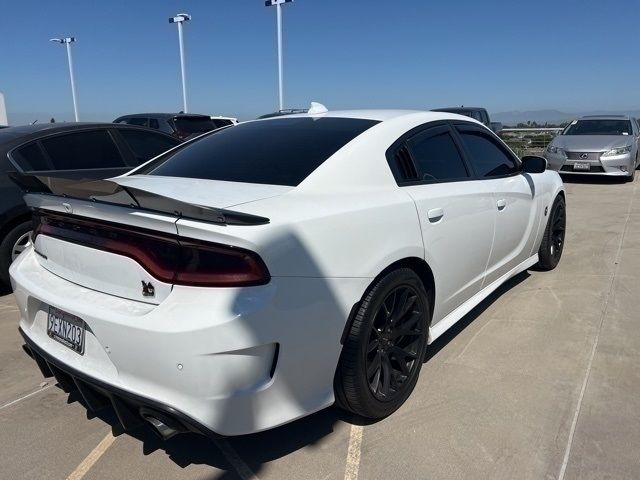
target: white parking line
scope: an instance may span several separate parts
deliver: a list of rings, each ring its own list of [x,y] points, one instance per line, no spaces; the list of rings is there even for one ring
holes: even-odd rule
[[[569,433],[568,439],[560,471],[558,476],[558,480],[564,480],[566,470],[569,460],[574,437],[587,385],[589,380],[594,358],[606,315],[608,311],[609,302],[614,285],[614,282],[619,269],[621,253],[623,244],[628,228],[634,198],[638,187],[634,186],[633,193],[630,200],[626,217],[625,223],[615,259],[616,266],[611,276],[599,325],[591,351],[584,379],[581,388]]]
[[[216,445],[223,454],[227,461],[230,463],[242,480],[259,480],[255,474],[225,439],[215,439],[214,441]]]
[[[361,452],[361,448],[363,433],[363,427],[358,425],[353,425],[351,426],[345,473],[344,480],[358,480]]]
[[[0,410],[2,410],[11,406],[21,401],[37,394],[49,388],[54,385],[49,384],[39,389],[7,403],[1,406],[0,405]]]
[[[104,438],[75,469],[67,478],[66,480],[81,480],[85,475],[113,443],[116,438],[110,431]]]

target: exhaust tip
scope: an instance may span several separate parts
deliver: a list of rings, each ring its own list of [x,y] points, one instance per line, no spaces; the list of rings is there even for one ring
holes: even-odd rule
[[[144,407],[140,408],[140,414],[144,420],[148,422],[151,427],[153,432],[157,434],[162,440],[167,440],[180,433],[184,433],[186,430],[180,423],[161,413]]]

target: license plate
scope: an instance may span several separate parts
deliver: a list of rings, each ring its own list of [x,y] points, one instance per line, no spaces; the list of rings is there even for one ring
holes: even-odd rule
[[[579,162],[578,163],[574,163],[573,167],[575,171],[576,170],[586,171],[590,170],[590,165],[589,163]]]
[[[84,353],[85,327],[84,321],[76,316],[63,311],[57,308],[50,306],[48,311],[47,332],[50,337],[66,346],[81,355]]]

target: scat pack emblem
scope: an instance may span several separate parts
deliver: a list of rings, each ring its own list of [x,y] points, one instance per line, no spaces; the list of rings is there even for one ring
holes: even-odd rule
[[[150,282],[141,281],[142,285],[142,295],[145,297],[154,297],[155,295],[155,289],[152,283]]]

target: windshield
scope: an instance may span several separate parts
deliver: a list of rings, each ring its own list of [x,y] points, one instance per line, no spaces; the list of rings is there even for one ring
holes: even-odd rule
[[[578,120],[569,125],[563,133],[565,135],[631,135],[632,129],[630,120],[601,119],[595,120]]]
[[[275,119],[243,123],[233,127],[220,129],[209,135],[190,143],[136,172],[154,175],[276,185],[296,186],[327,159],[350,141],[378,122],[373,120],[342,118],[283,117]]]

